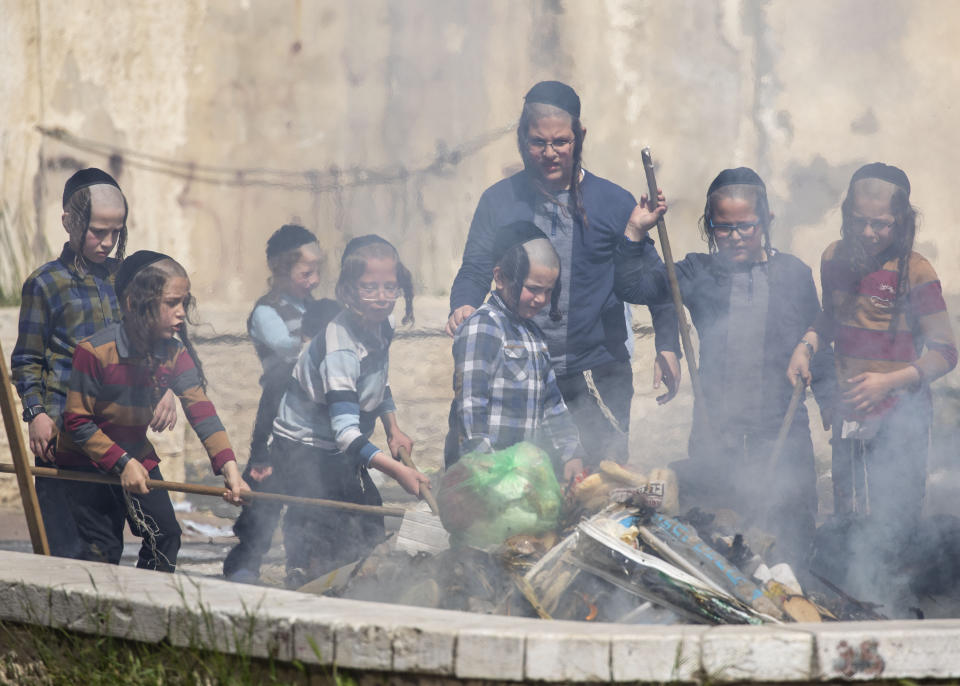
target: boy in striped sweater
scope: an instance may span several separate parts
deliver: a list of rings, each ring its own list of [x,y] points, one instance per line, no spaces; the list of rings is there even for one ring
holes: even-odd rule
[[[391,314],[401,294],[406,306],[405,324],[413,321],[413,289],[411,273],[403,265],[393,245],[374,234],[353,238],[345,247],[335,294],[343,309],[331,313],[333,318],[318,325],[319,332],[301,352],[274,422],[270,461],[287,494],[379,506],[383,502],[368,470],[376,469],[395,479],[407,492],[418,496],[430,478],[398,461],[400,449],[412,450],[413,442],[398,426],[395,405],[388,380],[389,350],[394,328]],[[312,578],[360,558],[385,538],[383,517],[332,510],[322,511],[294,505],[288,507],[282,527],[287,561],[287,586],[296,588]],[[378,417],[384,425],[388,453],[369,441]]]
[[[929,431],[932,419],[930,384],[957,366],[957,347],[937,275],[930,262],[913,250],[917,212],[910,202],[910,183],[904,171],[878,162],[861,167],[853,176],[842,209],[841,240],[830,245],[822,256],[823,313],[796,346],[787,373],[792,382],[798,375],[809,382],[809,359],[820,347],[834,343],[840,399],[833,415],[834,441],[833,476],[836,513],[868,512],[880,535],[869,543],[881,560],[893,560],[914,531],[921,512],[925,488]],[[867,567],[886,567],[871,563]]]
[[[242,490],[249,490],[239,472],[226,432],[205,392],[205,378],[186,330],[187,311],[192,303],[186,271],[174,260],[158,252],[140,251],[126,259],[117,274],[115,289],[123,311],[123,320],[79,342],[74,355],[63,420],[64,430],[58,437],[56,463],[63,468],[111,473],[120,477],[121,486],[77,482],[69,487],[69,501],[83,544],[82,559],[118,564],[122,555],[124,521],[128,521],[133,533],[143,538],[137,567],[174,572],[181,533],[167,492],[149,490],[145,481],[163,479],[158,466],[160,459],[146,436],[157,399],[169,389],[180,398],[186,416],[208,453],[215,473],[224,475],[226,500],[238,505]]]

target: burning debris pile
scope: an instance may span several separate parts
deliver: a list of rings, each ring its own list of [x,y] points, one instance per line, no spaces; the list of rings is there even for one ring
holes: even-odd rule
[[[796,621],[811,622],[862,617],[872,609],[826,584],[816,583],[816,591],[805,591],[787,564],[769,566],[746,542],[756,540],[769,548],[769,538],[753,532],[747,537],[721,523],[720,518],[695,509],[682,516],[675,516],[677,500],[668,470],[655,470],[649,479],[611,463],[602,463],[596,473],[574,485],[563,501],[559,521],[547,495],[551,489],[520,467],[518,480],[527,484],[527,497],[518,492],[511,494],[512,503],[498,503],[505,517],[494,517],[481,536],[476,502],[471,517],[462,485],[471,478],[463,471],[454,471],[449,482],[457,484],[456,513],[444,515],[444,522],[464,523],[446,549],[414,552],[398,549],[396,537],[381,544],[367,558],[310,583],[301,590],[350,598],[483,613],[572,620],[635,623],[761,624]],[[529,533],[511,533],[504,520],[521,520],[545,502],[555,526],[545,531],[539,522]],[[441,506],[453,507],[450,493],[440,493]],[[505,477],[487,472],[485,487]]]

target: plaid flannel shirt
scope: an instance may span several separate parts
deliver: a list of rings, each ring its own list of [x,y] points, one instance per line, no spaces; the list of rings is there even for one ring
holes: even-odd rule
[[[118,265],[118,260],[109,258],[102,264],[87,263],[84,273],[78,272],[75,265],[75,252],[66,243],[59,258],[44,265],[31,274],[23,284],[17,343],[11,356],[11,374],[24,408],[42,406],[59,427],[65,405],[74,351],[78,342],[120,319],[120,311],[114,289],[114,274]]]
[[[485,452],[504,449],[522,441],[531,441],[555,454],[563,463],[581,455],[578,431],[562,398],[544,339],[537,325],[511,312],[497,294],[493,293],[481,307],[458,328],[454,341],[454,411],[460,455],[477,450]]]

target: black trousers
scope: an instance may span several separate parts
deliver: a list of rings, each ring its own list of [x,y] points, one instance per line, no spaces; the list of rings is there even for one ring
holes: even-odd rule
[[[585,466],[593,467],[606,458],[624,464],[629,458],[628,440],[631,404],[633,395],[632,368],[629,361],[614,361],[596,367],[590,370],[596,390],[617,423],[616,427],[603,413],[596,399],[590,391],[584,373],[580,372],[557,377],[558,385],[564,400],[579,430],[581,443],[586,453]]]
[[[168,572],[174,572],[181,541],[181,530],[176,518],[169,495],[166,491],[154,490],[145,495],[128,494],[134,513],[130,511],[123,489],[117,486],[72,481],[69,485],[69,500],[83,546],[80,559],[119,564],[123,550],[123,524],[128,523],[133,534],[143,539],[137,564],[137,568]],[[149,471],[149,478],[159,480],[163,478],[158,466]],[[95,467],[71,469],[100,473]]]
[[[310,577],[319,576],[360,558],[385,539],[384,517],[308,506],[290,505],[287,509],[282,526],[288,573],[296,569],[302,570]],[[382,505],[382,499],[366,468],[357,465],[343,453],[332,452],[275,437],[271,447],[271,461],[280,474],[285,492],[291,495],[343,501],[367,505]]]
[[[231,549],[224,561],[223,574],[228,577],[242,569],[258,575],[264,555],[269,551],[274,533],[280,521],[283,509],[282,503],[257,500],[244,505],[233,527],[234,532],[240,542]],[[258,482],[250,476],[251,468],[258,466],[251,460],[244,469],[243,478],[253,491],[260,492],[287,493],[283,486],[283,475],[275,465],[273,474]]]
[[[51,555],[66,558],[80,559],[84,548],[70,504],[70,493],[73,483],[55,479],[36,477],[35,487]],[[47,462],[35,457],[35,467],[52,467]]]
[[[283,508],[281,504],[262,501],[255,501],[244,506],[232,529],[240,541],[228,554],[224,562],[224,575],[228,577],[242,569],[258,575],[263,557],[269,550],[274,532],[279,524]],[[252,468],[270,466],[269,442],[275,417],[292,372],[292,365],[285,365],[282,370],[261,378],[262,390],[251,439],[250,458],[243,474],[244,479],[253,491],[264,492],[285,493],[280,477],[275,473],[259,482],[249,475]]]

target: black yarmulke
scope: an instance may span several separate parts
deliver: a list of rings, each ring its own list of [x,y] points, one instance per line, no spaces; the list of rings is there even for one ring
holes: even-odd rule
[[[499,228],[495,236],[492,254],[494,264],[498,264],[508,251],[517,245],[521,245],[529,241],[541,238],[549,240],[546,235],[531,221],[517,221]]]
[[[272,234],[267,242],[266,253],[268,259],[272,258],[278,255],[306,244],[317,242],[317,237],[302,226],[294,224],[288,224],[283,226]]]
[[[345,247],[344,252],[341,258],[341,266],[343,266],[347,258],[350,254],[363,247],[374,244],[384,244],[396,250],[390,242],[383,238],[375,234],[368,234],[362,236],[356,237],[350,240]]]
[[[125,258],[122,263],[116,274],[115,283],[114,288],[118,299],[122,302],[123,294],[127,287],[136,275],[143,269],[152,264],[165,259],[172,259],[168,255],[161,253],[148,250],[140,250]]]
[[[70,198],[74,193],[81,189],[96,185],[110,185],[115,187],[119,190],[120,188],[116,180],[108,173],[98,168],[87,168],[78,171],[71,176],[65,183],[62,200],[62,207],[65,209]]]
[[[863,166],[856,171],[851,179],[851,185],[857,181],[868,178],[873,178],[889,182],[903,189],[909,197],[911,189],[910,183],[907,176],[904,171],[897,167],[878,162],[874,162]]]
[[[572,87],[558,81],[543,81],[534,85],[525,96],[525,103],[539,103],[553,105],[569,113],[576,119],[580,118],[581,105],[579,97]]]
[[[720,172],[710,185],[707,192],[708,196],[721,187],[732,185],[751,185],[759,187],[765,191],[765,184],[758,174],[750,168],[746,167],[737,167],[739,168],[727,169]]]

